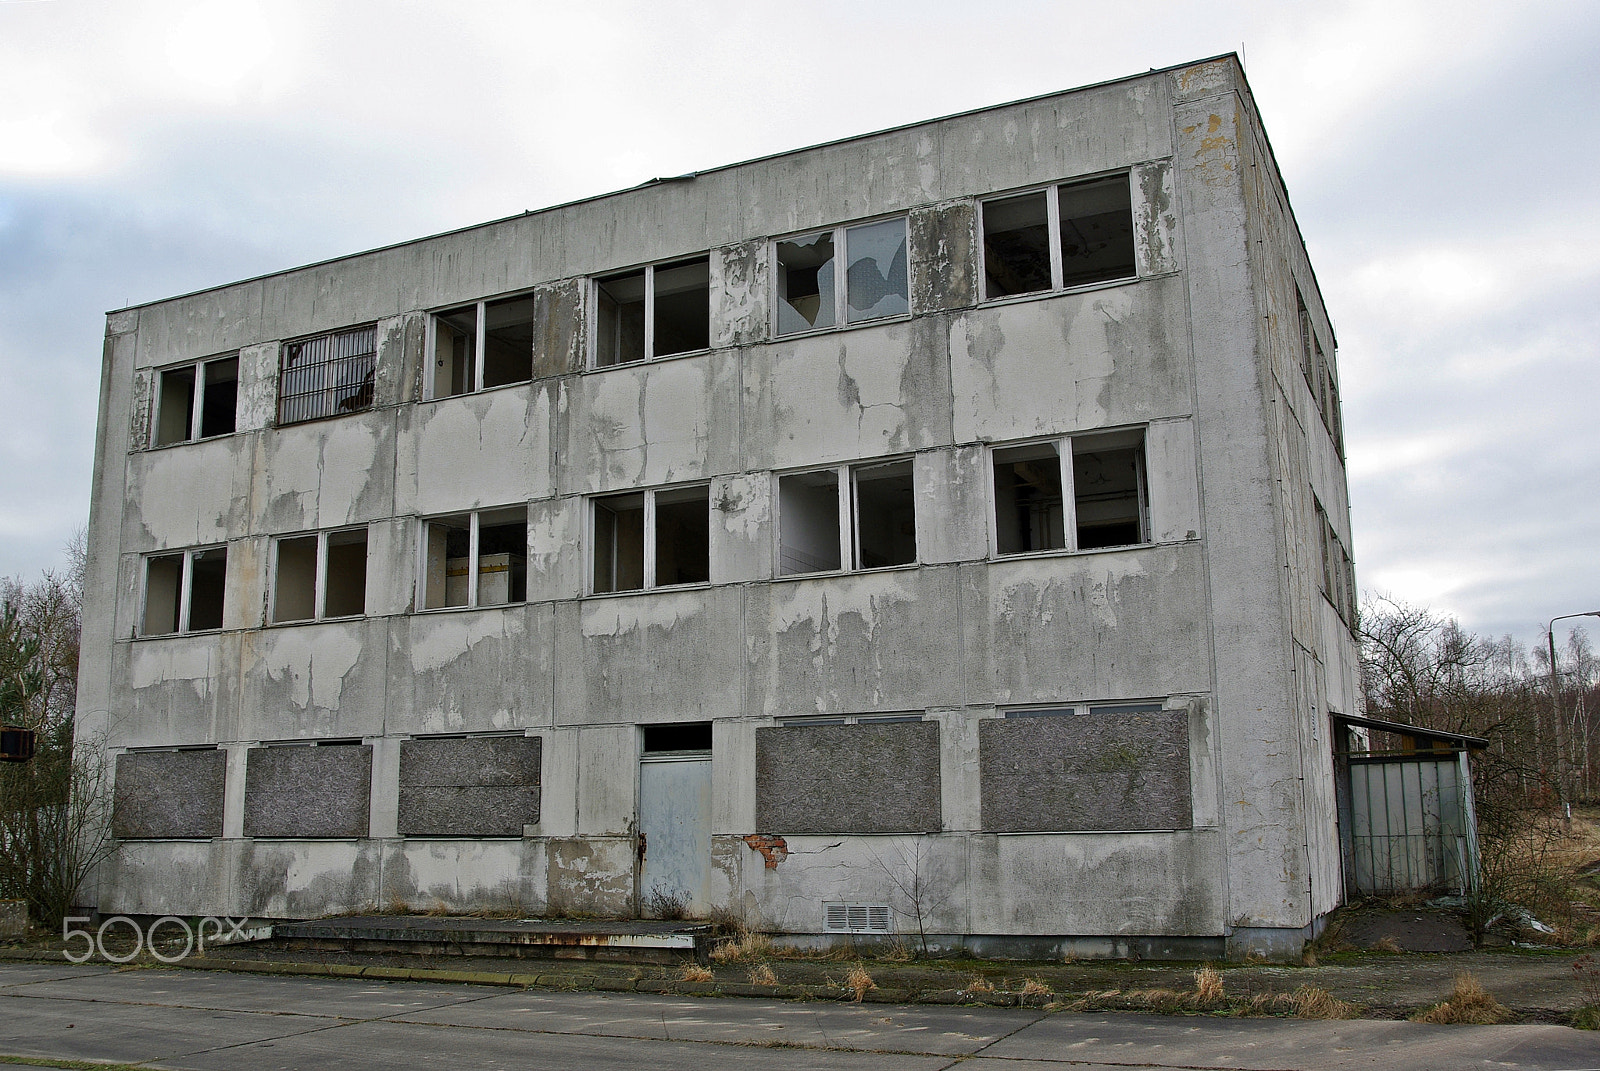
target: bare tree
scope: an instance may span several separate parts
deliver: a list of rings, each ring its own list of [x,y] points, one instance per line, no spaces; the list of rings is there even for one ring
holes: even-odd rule
[[[109,771],[101,739],[74,740],[74,716],[84,555],[81,537],[67,547],[72,566],[65,575],[48,573],[31,585],[15,579],[0,580],[0,722],[32,730],[37,736],[34,757],[26,762],[0,764],[0,897],[27,900],[32,917],[49,925],[64,916],[84,878],[109,851]]]
[[[950,898],[953,892],[948,881],[935,881],[926,837],[914,836],[906,839],[896,838],[893,842],[893,856],[886,858],[882,853],[874,852],[872,867],[889,882],[898,901],[895,909],[913,917],[916,924],[921,957],[927,957],[929,952],[927,935],[929,920]]]

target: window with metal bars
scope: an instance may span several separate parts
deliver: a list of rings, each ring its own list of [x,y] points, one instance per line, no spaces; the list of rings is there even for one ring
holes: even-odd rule
[[[278,402],[278,424],[283,425],[358,412],[370,408],[374,400],[375,362],[375,325],[284,343],[281,354]]]

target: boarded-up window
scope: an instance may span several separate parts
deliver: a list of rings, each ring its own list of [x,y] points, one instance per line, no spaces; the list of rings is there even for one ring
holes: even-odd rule
[[[859,724],[788,725],[756,729],[756,824],[759,831],[784,834],[922,832],[941,829],[938,723],[925,721],[863,722]]]
[[[537,823],[540,815],[541,741],[539,737],[425,738],[408,740],[401,743],[398,829],[404,836],[458,836],[521,837],[527,824]]]
[[[1144,830],[1188,828],[1192,825],[1188,719],[1186,711],[1163,710],[1158,702],[1096,705],[1040,711],[1015,711],[1002,719],[983,720],[979,726],[982,828],[989,832]]]
[[[318,838],[351,838],[368,836],[372,754],[372,747],[353,743],[326,743],[311,745],[252,748],[248,756],[245,797],[244,834],[248,837]]]
[[[210,838],[222,836],[226,753],[217,749],[199,749],[170,752],[129,752],[116,758],[112,827],[114,836],[121,839]]]

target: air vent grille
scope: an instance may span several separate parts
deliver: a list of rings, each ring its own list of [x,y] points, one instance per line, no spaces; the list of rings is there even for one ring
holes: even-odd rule
[[[827,932],[848,933],[890,933],[892,921],[891,911],[887,904],[878,903],[824,902],[825,924]]]

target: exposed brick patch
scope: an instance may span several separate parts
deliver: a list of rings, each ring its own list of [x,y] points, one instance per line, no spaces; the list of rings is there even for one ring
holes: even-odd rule
[[[779,836],[751,834],[743,838],[746,844],[765,858],[765,869],[774,869],[788,856],[786,841]]]

